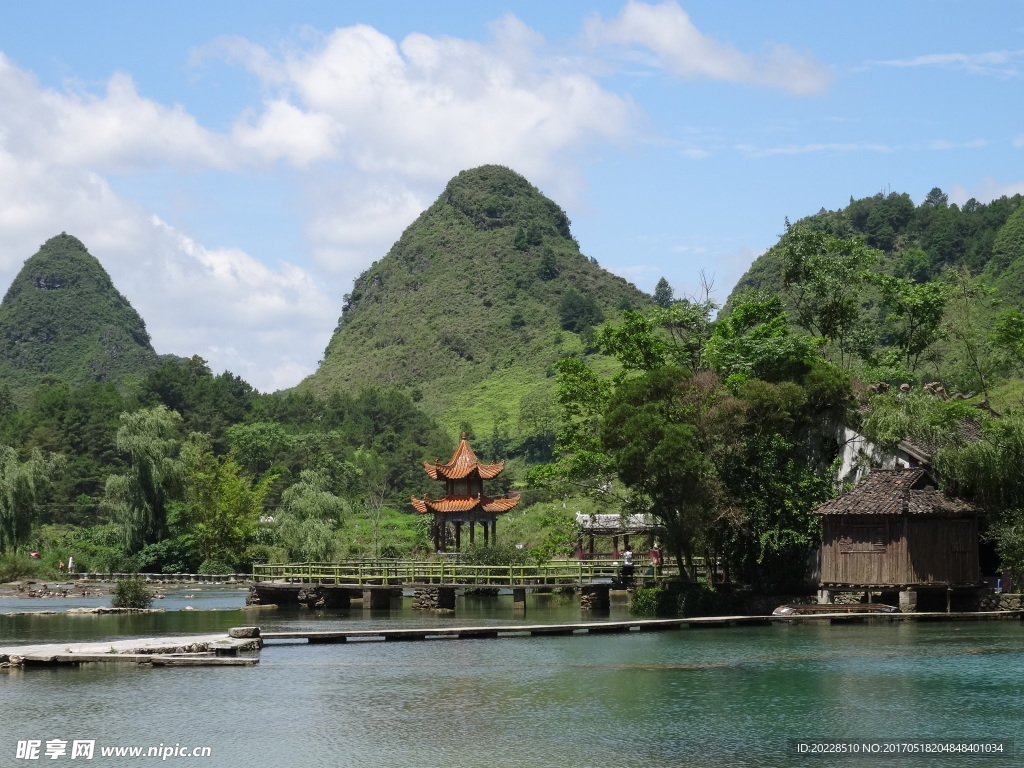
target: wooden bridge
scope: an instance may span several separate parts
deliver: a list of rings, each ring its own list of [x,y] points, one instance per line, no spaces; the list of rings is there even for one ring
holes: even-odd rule
[[[356,560],[334,563],[255,564],[253,568],[253,581],[299,584],[325,584],[363,586],[387,585],[409,587],[431,585],[443,585],[459,587],[526,588],[568,586],[581,586],[589,584],[617,584],[622,581],[622,564],[617,560],[581,560],[553,561],[540,565],[468,565],[453,561]],[[644,559],[637,558],[634,562],[633,582],[654,585],[677,574],[675,567],[662,565],[655,569]]]

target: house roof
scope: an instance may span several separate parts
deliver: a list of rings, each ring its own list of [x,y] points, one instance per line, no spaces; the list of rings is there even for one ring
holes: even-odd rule
[[[491,479],[501,473],[504,467],[504,462],[485,464],[481,463],[468,442],[467,435],[463,432],[459,444],[450,460],[446,464],[424,462],[424,466],[427,473],[433,480],[444,479],[462,479],[476,471],[482,479]]]
[[[517,505],[520,499],[518,494],[493,499],[482,495],[466,495],[450,496],[440,499],[431,499],[427,497],[420,499],[412,496],[411,501],[417,512],[424,514],[429,512],[442,513],[455,513],[477,511],[493,514],[500,514],[508,511]]]
[[[651,515],[643,514],[624,515],[616,514],[588,514],[577,512],[576,517],[576,524],[586,533],[624,534],[640,532],[645,533],[659,528]]]
[[[976,514],[980,511],[977,507],[926,485],[930,480],[923,469],[895,469],[891,470],[873,470],[864,481],[848,492],[819,506],[814,513],[821,515],[891,515],[960,516]]]
[[[925,438],[916,437],[902,439],[897,446],[922,463],[930,465],[937,451],[943,445],[938,441]],[[982,430],[982,422],[978,419],[966,418],[960,420],[957,424],[957,433],[959,441],[964,444],[977,442],[981,438]]]

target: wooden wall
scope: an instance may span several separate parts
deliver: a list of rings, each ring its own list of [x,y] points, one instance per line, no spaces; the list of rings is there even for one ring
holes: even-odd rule
[[[837,585],[892,586],[916,584],[976,583],[979,579],[977,520],[973,518],[956,519],[940,518],[911,518],[893,515],[845,515],[824,517],[821,580],[823,584]]]

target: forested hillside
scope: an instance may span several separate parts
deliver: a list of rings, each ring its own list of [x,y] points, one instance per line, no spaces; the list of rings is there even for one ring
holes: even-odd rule
[[[116,288],[100,263],[76,237],[62,233],[43,244],[38,252],[27,260],[9,288],[0,305],[0,378],[16,399],[24,402],[43,376],[54,375],[69,383],[120,382],[128,375],[144,375],[159,364],[143,320]]]
[[[561,357],[592,352],[593,328],[622,310],[647,305],[651,299],[624,280],[604,270],[581,253],[564,212],[520,175],[501,166],[486,166],[462,172],[450,181],[436,202],[410,225],[386,256],[359,277],[345,301],[341,318],[318,371],[300,386],[323,395],[368,385],[397,386],[410,393],[453,432],[466,424],[482,436],[490,435],[496,420],[504,430],[514,430],[521,421],[537,420],[551,393],[550,366]]]
[[[947,196],[936,187],[916,206],[908,195],[895,193],[856,200],[840,211],[822,211],[788,226],[779,243],[757,259],[738,284],[727,302],[725,314],[753,289],[783,296],[794,324],[827,341],[834,354],[850,357],[852,368],[862,379],[938,381],[948,390],[985,392],[1020,368],[1013,340],[1024,304],[1024,208],[1021,194],[983,204],[972,199],[962,206],[948,204]],[[992,331],[1003,329],[1002,339]]]

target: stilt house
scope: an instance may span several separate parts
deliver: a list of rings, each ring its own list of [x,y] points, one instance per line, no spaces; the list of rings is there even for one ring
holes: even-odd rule
[[[978,542],[978,508],[936,490],[925,470],[921,469],[874,470],[851,491],[818,507],[815,513],[823,517],[821,586],[825,588],[901,588],[978,586],[980,581]]]

